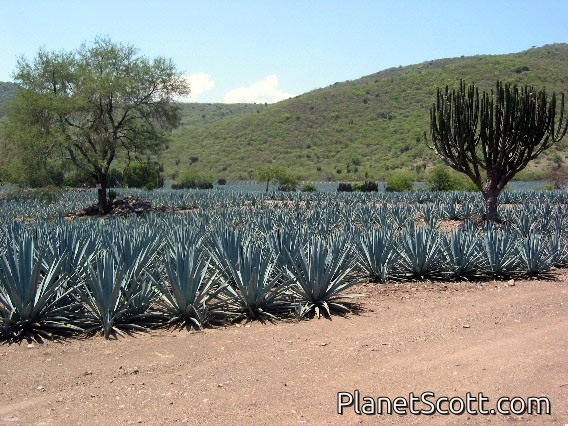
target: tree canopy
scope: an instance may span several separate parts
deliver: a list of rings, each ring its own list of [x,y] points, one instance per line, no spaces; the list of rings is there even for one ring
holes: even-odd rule
[[[180,113],[176,98],[189,92],[188,84],[171,60],[160,57],[151,60],[139,54],[137,49],[130,45],[117,44],[106,38],[98,38],[92,43],[83,45],[74,52],[48,52],[41,49],[32,61],[22,58],[18,59],[14,80],[20,87],[7,109],[6,138],[24,156],[38,157],[46,160],[59,155],[70,161],[79,169],[87,173],[98,188],[99,210],[104,213],[108,212],[107,189],[110,166],[119,154],[129,159],[150,153],[157,153],[166,146],[172,129],[179,125]]]

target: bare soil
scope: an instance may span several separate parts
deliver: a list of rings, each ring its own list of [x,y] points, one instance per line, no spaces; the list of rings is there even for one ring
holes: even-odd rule
[[[0,346],[0,425],[75,425],[170,424],[174,423],[230,425],[357,424],[546,424],[563,425],[568,423],[568,271],[559,271],[555,281],[532,281],[469,283],[429,283],[377,285],[368,284],[356,289],[370,294],[361,300],[363,313],[347,317],[272,324],[251,323],[200,332],[161,331],[108,341],[98,337],[83,340]],[[392,398],[430,391],[437,397],[483,393],[490,400],[484,408],[492,408],[499,397],[547,396],[551,401],[551,415],[387,415],[356,415],[352,406],[341,416],[337,414],[337,392],[352,392],[356,389],[364,396]]]

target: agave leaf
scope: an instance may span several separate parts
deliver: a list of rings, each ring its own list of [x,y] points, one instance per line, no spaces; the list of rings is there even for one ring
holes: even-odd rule
[[[217,266],[220,271],[224,271],[225,294],[223,299],[229,309],[243,314],[250,319],[266,317],[273,318],[268,314],[276,312],[282,313],[291,312],[293,308],[289,300],[287,289],[292,282],[286,279],[278,267],[277,258],[272,250],[257,243],[250,241],[239,246],[235,251],[233,247],[222,248],[228,253],[236,252],[236,265],[223,268],[223,263]],[[227,270],[230,274],[226,275]]]
[[[2,315],[3,333],[5,338],[9,340],[18,340],[22,338],[34,339],[43,336],[63,336],[75,333],[80,328],[77,314],[80,309],[80,305],[76,303],[67,303],[67,296],[75,290],[62,266],[66,260],[64,254],[61,258],[48,260],[47,251],[38,249],[32,235],[24,234],[19,240],[7,248],[0,260],[0,311]],[[55,318],[62,320],[55,324]]]
[[[345,304],[343,304],[336,302],[330,302],[330,306],[331,306],[337,311],[339,311],[343,313],[347,313],[351,312],[351,308],[350,310]]]
[[[205,259],[199,248],[192,246],[187,247],[179,245],[166,252],[165,259],[165,265],[167,281],[153,278],[154,283],[160,294],[159,306],[168,319],[168,324],[178,326],[190,326],[194,324],[198,329],[202,329],[209,321],[209,307],[208,302],[218,294],[220,290],[213,287],[217,274],[210,274],[209,261]]]
[[[371,280],[383,283],[388,281],[390,270],[394,261],[395,248],[393,232],[387,229],[368,229],[363,232],[357,240],[355,246],[360,264],[366,272]]]
[[[440,236],[434,227],[426,226],[415,226],[413,222],[409,222],[404,235],[401,239],[398,248],[400,259],[396,266],[398,277],[406,279],[420,279],[441,278],[442,249]]]
[[[552,256],[552,264],[557,267],[564,267],[568,266],[568,246],[565,241],[561,231],[555,230],[550,239],[550,246],[549,251]]]
[[[142,331],[148,328],[142,325],[149,317],[144,314],[149,307],[147,300],[153,296],[153,288],[146,283],[138,281],[147,275],[136,277],[137,268],[118,263],[116,257],[111,253],[105,251],[91,258],[91,261],[86,264],[86,271],[84,285],[84,290],[82,294],[84,304],[88,307],[94,324],[88,329],[91,331],[100,330],[105,338],[123,334],[120,330],[133,330]]]
[[[517,238],[514,233],[496,229],[493,225],[489,225],[486,230],[483,238],[483,242],[485,250],[485,263],[482,265],[488,275],[495,277],[504,278],[517,272],[519,260],[516,254]]]
[[[457,280],[462,279],[467,279],[481,276],[480,266],[482,262],[482,249],[479,243],[478,237],[472,232],[466,232],[461,228],[457,228],[450,234],[449,238],[445,238],[441,241],[445,259],[445,269],[443,272],[451,279]]]
[[[547,242],[545,237],[532,229],[527,236],[518,241],[518,251],[521,260],[519,263],[523,273],[528,276],[537,276],[546,277],[553,263],[555,253],[553,253],[549,250],[550,244]]]
[[[346,296],[342,293],[359,280],[350,278],[352,272],[356,266],[356,260],[351,254],[351,244],[347,237],[332,237],[325,240],[314,238],[309,241],[307,249],[294,254],[287,253],[286,269],[289,275],[294,281],[293,292],[302,305],[301,315],[304,316],[313,311],[318,315],[321,309],[331,312],[327,303]]]

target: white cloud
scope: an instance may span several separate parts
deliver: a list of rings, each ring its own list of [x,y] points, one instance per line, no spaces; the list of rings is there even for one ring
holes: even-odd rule
[[[278,77],[275,75],[269,75],[264,79],[254,83],[247,87],[243,87],[232,90],[226,93],[224,97],[224,103],[272,103],[287,99],[294,96],[277,88],[278,82]]]
[[[210,75],[204,72],[198,72],[184,77],[190,85],[190,90],[189,99],[194,102],[198,100],[200,96],[207,92],[212,90],[215,86],[214,80],[212,80]]]

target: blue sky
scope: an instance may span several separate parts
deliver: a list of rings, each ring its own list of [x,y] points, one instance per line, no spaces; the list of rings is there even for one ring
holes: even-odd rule
[[[494,0],[490,1],[444,0],[173,0],[0,0],[0,81],[11,81],[18,55],[32,59],[41,47],[50,51],[73,50],[99,36],[107,36],[113,41],[136,46],[143,55],[150,57],[163,56],[171,59],[191,82],[192,92],[189,102],[274,102],[340,81],[351,80],[391,67],[414,64],[428,60],[465,55],[511,53],[556,42],[568,43],[568,0]]]

